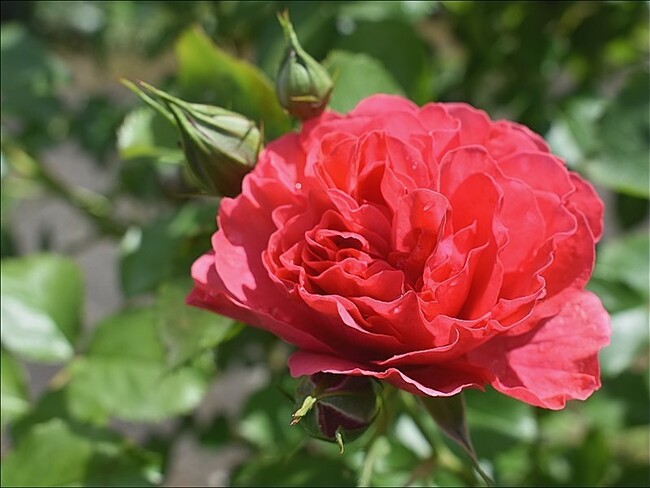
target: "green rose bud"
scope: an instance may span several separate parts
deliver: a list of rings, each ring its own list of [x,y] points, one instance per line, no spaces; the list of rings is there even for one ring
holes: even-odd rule
[[[291,425],[299,423],[303,426],[309,435],[316,438],[337,443],[343,453],[343,443],[355,440],[371,425],[379,411],[378,395],[380,386],[378,382],[363,376],[350,376],[319,373],[301,379],[296,391],[296,410],[292,417]]]
[[[303,120],[317,116],[323,112],[330,98],[333,87],[333,83],[327,71],[301,47],[287,13],[277,15],[284,32],[287,46],[277,77],[276,91],[280,104],[293,116]]]
[[[240,114],[218,107],[208,105],[188,103],[140,81],[137,85],[127,82],[125,84],[150,105],[156,109],[179,129],[188,170],[199,186],[211,194],[233,197],[240,193],[243,178],[255,165],[262,146],[263,137],[255,123]]]
[[[193,105],[191,109],[169,104],[169,107],[181,132],[182,144],[189,170],[196,180],[207,192],[232,197],[241,193],[241,184],[244,177],[256,164],[262,141],[260,132],[252,121],[238,114],[217,107]]]

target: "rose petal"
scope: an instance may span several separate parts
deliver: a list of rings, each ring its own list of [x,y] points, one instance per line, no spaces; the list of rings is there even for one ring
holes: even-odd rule
[[[493,387],[503,393],[533,405],[553,409],[563,409],[567,400],[576,399],[584,400],[600,387],[599,370],[597,356],[598,351],[609,343],[610,329],[610,320],[599,299],[592,293],[580,290],[569,290],[563,296],[565,304],[558,315],[540,323],[532,330],[522,335],[511,337],[498,336],[480,348],[468,354],[470,361],[491,371]]]
[[[291,374],[295,377],[322,372],[358,376],[368,376],[386,381],[397,387],[418,395],[435,396],[452,396],[467,388],[476,388],[481,389],[485,379],[485,371],[481,368],[465,364],[457,364],[451,363],[443,365],[404,367],[373,370],[366,365],[343,359],[339,357],[314,353],[307,351],[298,351],[293,353],[288,362]]]

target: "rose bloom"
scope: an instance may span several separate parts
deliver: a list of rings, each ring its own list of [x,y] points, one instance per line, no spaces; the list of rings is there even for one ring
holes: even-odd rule
[[[584,289],[593,269],[595,246],[601,235],[603,205],[591,185],[565,167],[540,137],[522,125],[507,121],[492,121],[484,112],[462,103],[430,103],[421,108],[399,96],[375,95],[364,100],[346,116],[329,111],[305,123],[300,132],[283,135],[264,149],[254,170],[244,178],[240,196],[222,199],[211,250],[191,267],[195,285],[188,302],[271,332],[298,348],[288,360],[292,376],[321,372],[374,377],[417,395],[451,396],[466,388],[481,388],[489,384],[502,393],[536,406],[559,409],[570,399],[585,399],[600,386],[597,352],[609,342],[610,320],[597,297]]]

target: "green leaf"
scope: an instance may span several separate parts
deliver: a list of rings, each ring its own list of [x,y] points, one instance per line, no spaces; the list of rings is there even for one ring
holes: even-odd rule
[[[648,146],[650,142],[650,122],[647,115],[650,108],[648,89],[648,73],[636,73],[630,77],[621,93],[615,99],[607,100],[588,98],[572,99],[551,128],[547,137],[554,151],[566,159],[568,165],[583,173],[592,181],[604,187],[629,195],[648,198],[650,194],[649,183]]]
[[[177,80],[181,93],[181,98],[194,103],[205,103],[219,106],[239,113],[263,125],[266,134],[273,139],[290,130],[291,122],[278,103],[273,86],[263,72],[248,62],[233,57],[215,45],[203,32],[196,28],[188,30],[182,34],[176,45],[176,53],[178,60],[178,76]]]
[[[0,377],[1,427],[3,430],[6,425],[26,412],[29,408],[29,402],[26,389],[25,374],[20,364],[8,352],[3,349],[0,353]]]
[[[71,377],[68,394],[69,409],[78,419],[102,423],[112,416],[131,421],[156,421],[189,411],[198,405],[208,386],[209,378],[205,372],[191,366],[170,371],[166,362],[166,351],[157,331],[155,308],[143,308],[128,311],[108,319],[98,326],[88,348],[87,354],[76,359],[70,366]]]
[[[648,326],[649,316],[647,307],[638,307],[617,313],[612,316],[612,329],[611,344],[600,352],[600,362],[603,373],[608,376],[617,376],[632,365],[639,357],[641,353],[647,350],[649,338]]]
[[[232,319],[190,306],[185,303],[185,298],[191,289],[192,284],[189,280],[180,282],[166,283],[159,289],[157,297],[157,324],[162,339],[166,347],[169,367],[175,368],[188,363],[193,359],[213,349],[238,333],[242,326],[235,323]]]
[[[117,145],[120,157],[124,160],[131,160],[141,158],[153,158],[162,162],[180,164],[184,161],[183,153],[178,144],[180,136],[174,126],[148,107],[141,107],[133,110],[125,117],[117,133]]]
[[[650,93],[648,89],[650,82],[647,72],[633,75],[620,95],[608,106],[598,124],[597,139],[599,146],[595,155],[584,163],[584,170],[590,179],[605,186],[627,194],[648,198],[650,194],[650,166],[648,162],[650,139],[650,120],[648,116],[650,109]]]
[[[475,459],[476,455],[469,434],[465,417],[465,405],[462,395],[458,394],[450,397],[422,397],[421,400],[426,409],[446,435],[462,447],[464,451]]]
[[[604,280],[622,282],[634,290],[639,291],[647,301],[650,296],[650,285],[648,278],[650,271],[650,236],[645,232],[633,234],[628,234],[613,241],[607,242],[598,251],[596,268],[593,275]]]
[[[34,427],[20,445],[2,461],[2,486],[153,486],[161,481],[160,461],[152,455],[126,443],[115,434],[109,431],[67,424],[60,419],[54,419]]]
[[[2,290],[1,317],[2,326],[1,333],[3,346],[18,356],[28,360],[50,362],[64,361],[72,357],[80,327],[80,314],[83,297],[82,277],[77,265],[66,257],[44,254],[21,258],[2,260],[1,269]]]
[[[410,99],[420,104],[430,101],[433,97],[434,79],[433,57],[429,48],[419,36],[418,31],[412,23],[403,21],[393,16],[393,18],[377,22],[361,21],[357,23],[352,22],[353,27],[348,35],[338,35],[333,49],[365,55],[379,62],[397,83],[406,93]],[[368,83],[374,83],[373,76],[360,70],[358,77]]]
[[[469,390],[464,393],[467,406],[467,419],[477,451],[481,453],[493,453],[511,448],[514,443],[528,443],[534,441],[537,431],[533,408],[527,404],[504,395],[488,387],[487,391]]]
[[[310,455],[305,451],[300,451],[292,456],[286,456],[283,452],[259,457],[247,462],[234,472],[232,479],[232,486],[279,486],[283,487],[292,486],[354,486],[355,480],[354,473],[343,464],[342,459],[334,459],[316,455]]]
[[[473,462],[474,467],[481,476],[491,487],[495,483],[483,472],[478,463],[477,456],[471,441],[465,415],[465,403],[461,393],[448,397],[421,397],[420,400],[427,411],[446,435],[463,449]]]
[[[281,446],[288,451],[306,438],[307,434],[300,428],[296,426],[290,426],[293,410],[293,401],[282,394],[278,384],[272,383],[254,394],[247,401],[238,426],[239,435],[252,445],[262,450],[270,450]]]
[[[403,91],[391,74],[379,61],[365,54],[356,54],[344,51],[332,51],[323,63],[333,77],[335,84],[330,104],[331,109],[341,112],[346,112],[355,107],[358,102],[370,95],[377,93],[397,94],[404,95]]]
[[[215,218],[216,208],[211,205],[200,206],[192,203],[184,206],[174,214],[164,216],[142,228],[132,227],[125,235],[122,242],[122,255],[120,263],[120,275],[123,292],[129,297],[153,290],[164,281],[172,278],[177,274],[187,275],[192,262],[204,251],[209,242],[209,236],[215,229]],[[201,236],[201,240],[196,242],[194,238]]]

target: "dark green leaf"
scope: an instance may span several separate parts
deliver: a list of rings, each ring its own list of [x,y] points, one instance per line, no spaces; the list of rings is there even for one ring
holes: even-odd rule
[[[650,92],[648,88],[650,81],[647,72],[634,75],[618,98],[608,106],[598,124],[597,140],[599,145],[595,155],[585,163],[584,169],[590,179],[607,187],[626,193],[647,198],[650,197],[650,170],[648,149],[650,145],[650,119],[647,115],[650,111]]]
[[[158,459],[130,445],[111,432],[92,428],[70,425],[59,419],[55,419],[35,426],[19,446],[4,459],[2,465],[2,486],[153,486],[161,481]]]
[[[330,104],[331,109],[341,112],[346,112],[355,107],[358,102],[370,95],[377,93],[399,94],[403,96],[403,91],[391,74],[379,61],[365,54],[355,54],[343,51],[332,51],[323,63],[333,77],[335,84]]]
[[[1,314],[2,327],[1,332],[3,345],[17,355],[25,359],[48,362],[63,361],[72,357],[80,327],[80,314],[83,298],[82,279],[81,274],[75,263],[65,257],[44,254],[27,257],[3,260],[1,266],[2,292]]]
[[[152,307],[128,311],[108,319],[98,326],[91,341],[86,355],[78,357],[70,366],[71,378],[68,393],[69,408],[77,418],[101,423],[111,416],[134,421],[155,421],[192,410],[200,402],[208,386],[209,378],[204,371],[189,367],[170,371],[166,361],[165,348],[158,334],[155,311]]]
[[[188,204],[172,215],[167,215],[142,228],[132,228],[126,233],[122,242],[122,257],[120,265],[122,289],[128,297],[153,290],[164,281],[173,277],[177,274],[188,275],[192,261],[209,247],[209,236],[216,228],[215,222],[216,206],[206,205]],[[193,240],[199,236],[203,238],[198,243]]]
[[[458,394],[448,397],[421,397],[420,399],[425,408],[443,432],[452,440],[461,447],[470,458],[476,470],[488,485],[493,486],[494,482],[486,475],[479,465],[475,450],[472,444],[470,437],[465,414],[465,404],[462,394]]]
[[[426,409],[446,435],[461,446],[468,455],[475,459],[476,455],[470,438],[465,415],[465,405],[461,393],[450,397],[422,397],[421,400]]]
[[[304,451],[300,451],[289,457],[284,453],[276,453],[270,456],[261,457],[246,463],[234,473],[231,486],[353,486],[355,482],[354,473],[344,465],[341,459],[310,455]]]

